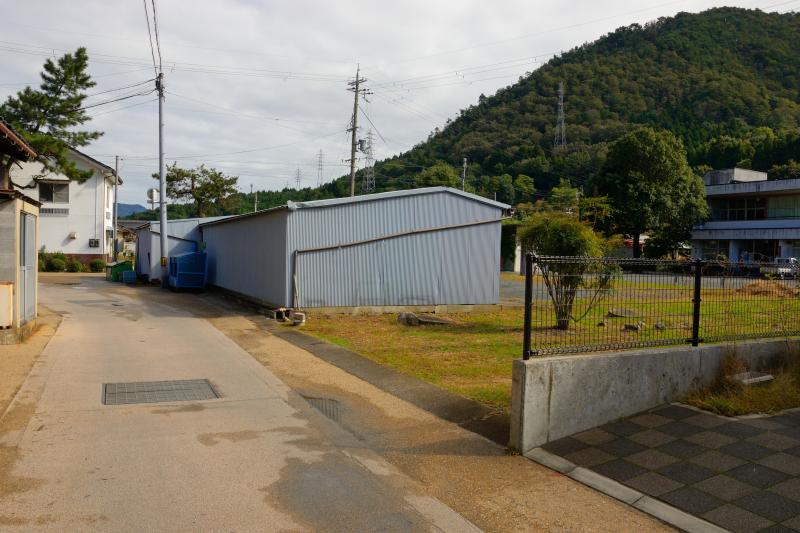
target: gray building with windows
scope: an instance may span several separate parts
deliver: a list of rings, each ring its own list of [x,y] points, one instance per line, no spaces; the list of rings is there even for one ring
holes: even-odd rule
[[[433,187],[343,198],[295,203],[240,216],[204,223],[200,227],[208,256],[209,283],[274,307],[290,308],[420,306],[499,303],[499,289],[501,221],[510,213],[510,206],[452,188]]]
[[[704,176],[706,196],[710,209],[710,217],[708,221],[694,228],[692,235],[692,257],[711,259],[724,257],[733,261],[760,262],[800,256],[800,179],[769,180],[766,173],[736,168],[710,172]]]

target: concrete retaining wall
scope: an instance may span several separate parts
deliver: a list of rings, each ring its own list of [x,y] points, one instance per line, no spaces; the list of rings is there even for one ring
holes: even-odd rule
[[[549,357],[514,361],[513,372],[510,445],[523,453],[554,440],[679,399],[698,387],[709,384],[717,377],[721,361],[731,352],[748,361],[752,370],[775,358],[800,349],[800,341],[781,339],[756,341],[725,345],[687,346],[598,354]]]

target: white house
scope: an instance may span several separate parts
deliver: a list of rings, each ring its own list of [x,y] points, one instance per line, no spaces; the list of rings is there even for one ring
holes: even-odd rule
[[[92,171],[92,176],[83,183],[69,179],[62,174],[54,173],[42,175],[42,164],[31,161],[11,170],[11,178],[21,192],[41,203],[39,227],[39,246],[44,246],[48,252],[60,251],[85,263],[94,259],[110,260],[113,253],[113,218],[115,174],[114,169],[77,150],[69,149],[69,156],[79,169]]]

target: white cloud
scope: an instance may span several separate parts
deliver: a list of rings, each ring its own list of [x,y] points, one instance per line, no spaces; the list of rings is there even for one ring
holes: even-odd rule
[[[497,63],[566,50],[625,25],[685,11],[699,11],[721,3],[710,0],[659,2],[577,0],[568,4],[507,0],[501,2],[408,0],[402,2],[193,0],[156,0],[167,88],[165,148],[168,162],[179,156],[209,155],[178,161],[186,166],[203,162],[239,176],[241,190],[281,188],[301,169],[305,185],[316,184],[316,153],[325,150],[325,180],[344,174],[349,147],[345,132],[353,106],[344,81],[354,75],[357,61],[376,93],[365,109],[389,143],[375,146],[379,159],[409,148],[483,94],[491,94],[536,67],[534,63]],[[153,76],[143,6],[138,2],[32,0],[27,2],[0,0],[5,26],[0,47],[0,96],[12,95],[24,83],[36,82],[45,54],[56,55],[86,45],[99,92],[146,80]],[[157,105],[152,94],[96,108],[91,125],[106,134],[85,151],[110,164],[115,154],[123,156],[121,199],[127,202],[142,203],[157,166]],[[769,7],[768,0],[734,3],[746,7]],[[387,82],[415,78],[411,84],[386,86]],[[299,76],[324,78],[328,81],[294,79]],[[124,92],[96,96],[94,102]],[[269,72],[293,73],[284,79]]]

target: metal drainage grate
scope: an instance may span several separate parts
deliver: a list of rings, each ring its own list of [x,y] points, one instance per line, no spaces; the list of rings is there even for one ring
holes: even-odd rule
[[[304,399],[313,407],[330,419],[339,423],[340,417],[339,406],[339,402],[335,399],[311,397],[303,396]]]
[[[143,382],[117,383],[107,383],[103,385],[103,404],[110,405],[187,401],[214,399],[220,398],[206,378],[195,380],[186,380]]]

